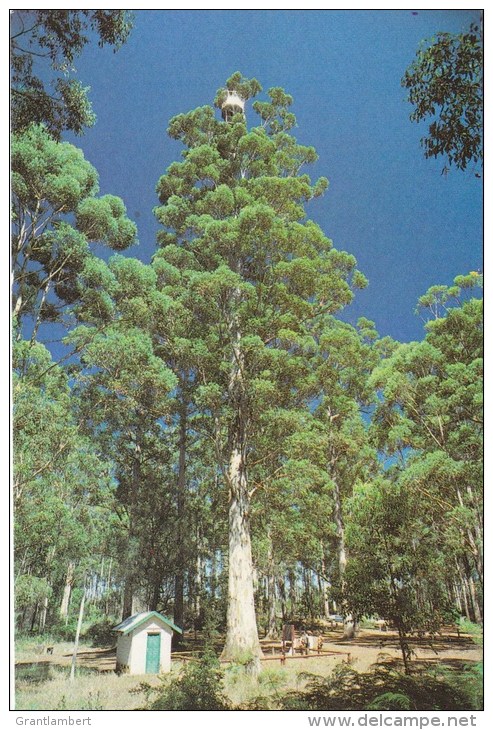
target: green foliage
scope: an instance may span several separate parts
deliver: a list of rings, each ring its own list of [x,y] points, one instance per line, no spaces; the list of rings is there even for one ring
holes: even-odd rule
[[[453,674],[451,671],[439,666],[412,676],[395,671],[390,665],[383,664],[375,665],[369,672],[359,673],[349,666],[342,664],[337,666],[329,676],[324,678],[306,674],[308,681],[306,690],[290,693],[280,702],[283,710],[331,711],[366,710],[458,711],[482,709],[481,696],[477,694],[478,684],[473,691],[462,683],[465,676],[469,677],[469,670]]]
[[[16,613],[20,613],[27,608],[37,603],[50,596],[52,592],[51,586],[47,582],[46,578],[41,578],[30,575],[20,575],[15,582],[15,607]]]
[[[483,575],[482,476],[482,386],[483,325],[482,300],[472,297],[473,289],[481,287],[482,277],[476,272],[456,278],[452,287],[434,285],[419,301],[419,308],[427,318],[424,341],[395,346],[388,357],[382,359],[372,374],[370,384],[379,391],[379,401],[373,415],[369,436],[383,455],[390,457],[384,480],[359,488],[355,498],[349,504],[351,561],[348,567],[354,608],[360,612],[377,611],[381,616],[393,621],[399,632],[404,661],[409,654],[406,637],[409,633],[435,632],[442,620],[454,620],[457,611],[472,611],[477,622],[481,620],[481,611],[477,595],[481,595]],[[469,585],[466,607],[453,601],[451,587]]]
[[[427,525],[425,504],[414,502],[411,491],[394,482],[380,478],[357,488],[352,499],[348,501],[347,540],[349,555],[346,577],[347,600],[356,615],[376,613],[397,627],[406,673],[411,652],[407,637],[414,633],[422,636],[426,632],[432,635],[438,631],[443,613],[450,603],[444,588],[446,567],[443,558],[437,550],[438,537]]]
[[[157,691],[157,697],[153,697],[149,700],[146,709],[150,710],[185,711],[215,711],[232,709],[223,689],[222,684],[223,679],[219,663],[213,655],[205,655],[202,659],[186,663],[178,677],[162,680],[162,685]]]
[[[422,518],[431,534],[436,534],[437,547],[462,559],[464,550],[482,581],[482,529],[480,515],[482,508],[482,380],[483,324],[482,299],[462,298],[462,285],[477,286],[481,276],[472,274],[466,277],[457,277],[452,288],[434,286],[420,301],[420,306],[432,313],[433,317],[426,325],[427,332],[424,342],[401,345],[375,369],[372,379],[373,386],[380,389],[382,397],[375,412],[371,429],[375,444],[388,454],[400,454],[400,462],[394,466],[394,475],[423,511]]]
[[[95,270],[103,271],[104,264],[91,253],[90,244],[98,243],[120,252],[136,242],[136,225],[127,218],[124,204],[117,196],[107,195],[97,198],[98,186],[98,174],[79,149],[68,143],[59,143],[53,140],[43,126],[31,126],[21,133],[14,135],[12,142],[12,197],[13,219],[12,239],[13,297],[14,313],[19,324],[28,315],[33,316],[33,340],[41,322],[65,320],[70,308],[81,301],[98,311],[112,309],[107,292],[101,291],[101,284],[95,281]]]
[[[241,73],[237,71],[228,78],[225,84],[226,89],[234,91],[245,101],[257,95],[263,89],[256,79],[246,79]],[[225,96],[225,89],[220,89],[217,93],[214,102],[215,106],[220,108]]]
[[[377,710],[391,711],[394,710],[411,710],[411,699],[406,694],[395,692],[384,692],[384,693],[376,697],[369,705],[368,709],[376,711]]]
[[[276,86],[267,92],[267,100],[253,102],[256,125],[248,129],[246,117],[238,113],[225,123],[216,118],[212,109],[204,107],[171,119],[168,132],[184,144],[181,162],[172,163],[156,185],[160,203],[154,213],[164,229],[159,237],[160,249],[153,262],[162,292],[175,301],[171,306],[175,313],[172,327],[160,328],[160,337],[166,332],[174,365],[186,373],[193,402],[202,415],[194,422],[214,445],[215,468],[234,500],[243,500],[248,513],[252,493],[258,493],[258,510],[252,509],[252,522],[263,520],[281,500],[293,505],[289,511],[303,510],[301,494],[308,501],[310,478],[315,477],[322,490],[321,465],[294,464],[290,458],[290,441],[308,410],[308,402],[317,396],[316,379],[310,361],[318,347],[317,321],[350,303],[354,288],[364,285],[365,279],[357,274],[355,257],[336,249],[321,229],[306,217],[305,204],[326,191],[327,179],[311,182],[303,167],[317,160],[315,149],[299,144],[290,133],[295,123],[291,96]],[[217,94],[214,104],[220,107],[227,89],[248,100],[261,92],[260,84],[235,72]],[[276,526],[274,538],[276,552],[293,539],[296,531],[290,530],[289,540],[281,538],[282,530]],[[243,575],[245,591],[251,588],[252,574]],[[246,520],[229,532],[250,528]],[[224,488],[219,495],[210,499],[227,501]],[[280,478],[285,466],[290,475]],[[295,518],[298,529],[303,519]],[[235,454],[241,454],[239,466]]]
[[[73,639],[75,614],[86,574],[98,599],[89,604],[87,636],[97,645],[113,644],[112,621],[103,617],[133,593],[148,605],[180,613],[180,594],[191,596],[179,620],[201,629],[207,647],[215,646],[226,624],[227,511],[237,498],[246,545],[250,523],[263,621],[271,631],[279,621],[279,595],[285,614],[313,617],[322,611],[327,584],[341,611],[385,617],[397,626],[405,663],[409,658],[408,634],[433,633],[457,609],[451,603],[458,577],[481,589],[481,503],[482,303],[473,296],[482,279],[477,271],[455,279],[453,286],[433,286],[418,302],[427,322],[425,341],[403,345],[378,337],[373,322],[362,317],[354,327],[335,318],[365,281],[353,256],[337,249],[305,212],[305,205],[327,189],[325,177],[313,183],[302,168],[317,159],[315,149],[298,144],[293,135],[292,98],[276,86],[252,106],[259,125],[248,128],[244,115],[220,122],[212,107],[203,107],[170,120],[169,135],[186,145],[180,161],[172,163],[158,183],[159,248],[150,266],[118,253],[106,262],[91,254],[91,243],[103,243],[119,253],[136,239],[122,200],[112,195],[97,197],[97,173],[74,146],[53,141],[42,126],[31,126],[13,141],[14,267],[14,309],[21,327],[31,316],[34,324],[30,343],[18,336],[13,350],[16,620],[24,627],[44,625],[43,608],[47,596],[53,635]],[[429,694],[397,673],[371,674],[376,688],[341,669],[325,687],[310,685],[316,707],[341,701],[343,685],[365,709],[413,709],[437,705],[440,686],[452,708],[462,689],[440,675],[429,681]],[[166,681],[147,709],[228,709],[218,664],[208,657]],[[56,321],[71,326],[64,342],[75,354],[65,372],[36,341],[40,323]],[[247,100],[261,93],[259,83],[235,73],[225,84]],[[230,678],[252,669],[254,651],[240,648]],[[61,598],[71,581],[73,590],[68,624],[58,623]],[[259,679],[278,694],[281,676]],[[248,708],[272,706],[261,691]],[[477,704],[476,674],[466,682]],[[390,461],[380,475],[376,450]],[[311,695],[286,699],[304,708]],[[370,429],[364,409],[373,411]],[[253,585],[252,570],[242,577]]]
[[[484,677],[483,662],[479,663],[465,667],[462,672],[456,673],[451,671],[445,675],[450,683],[457,688],[466,695],[467,701],[473,708],[483,710],[484,694]]]
[[[94,125],[95,117],[87,96],[89,89],[68,76],[74,71],[74,62],[89,41],[88,32],[97,33],[99,47],[109,43],[116,50],[127,40],[133,21],[132,14],[125,10],[16,10],[11,13],[10,43],[12,75],[11,80],[11,118],[13,131],[18,131],[28,128],[31,123],[44,124],[54,137],[59,138],[63,131],[70,130],[80,135],[84,128]],[[46,82],[46,73],[48,65],[54,73],[50,83]]]
[[[449,164],[463,170],[471,163],[482,163],[483,155],[483,57],[482,40],[478,26],[473,24],[467,32],[458,34],[437,33],[436,37],[424,42],[402,80],[402,85],[409,90],[408,101],[415,107],[410,119],[417,122],[432,119],[427,135],[420,140],[426,157],[445,156]]]
[[[82,201],[77,209],[76,214],[77,228],[91,240],[96,240],[107,245],[115,250],[124,250],[134,243],[136,234],[136,225],[126,217],[126,209],[120,198],[112,195],[105,195],[98,199],[94,198],[88,198]]]
[[[84,633],[84,637],[86,640],[90,640],[93,646],[101,647],[114,646],[116,641],[115,634],[112,629],[116,625],[116,621],[106,617],[104,618],[88,627]]]
[[[457,621],[457,628],[460,633],[470,634],[474,643],[481,645],[483,644],[483,630],[482,626],[475,623],[469,620],[464,617],[460,617],[459,621]]]
[[[29,620],[46,596],[61,600],[68,562],[90,563],[92,554],[104,539],[104,524],[110,514],[112,490],[108,464],[101,458],[93,441],[83,434],[75,418],[75,402],[70,391],[66,373],[54,363],[44,346],[20,340],[16,342],[13,349],[14,499],[14,517],[15,580],[17,588],[17,617],[20,626]]]
[[[75,638],[77,626],[77,618],[73,616],[66,623],[64,622],[55,623],[50,625],[50,635],[55,640],[73,642]]]

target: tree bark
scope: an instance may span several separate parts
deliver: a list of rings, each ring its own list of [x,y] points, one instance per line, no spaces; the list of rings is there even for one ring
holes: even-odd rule
[[[75,566],[73,561],[69,561],[68,565],[66,578],[62,600],[60,608],[60,618],[65,621],[66,625],[68,621],[68,616],[71,593],[72,592],[74,577],[74,572]]]
[[[468,620],[471,621],[471,616],[469,608],[468,589],[464,576],[460,574],[460,582],[457,589],[459,594],[460,605],[461,615],[465,615]]]
[[[32,615],[31,620],[30,632],[33,633],[38,613],[39,604],[37,601],[34,607]]]
[[[482,612],[477,598],[475,582],[470,574],[468,577],[469,593],[474,614],[474,618],[475,622],[479,624],[482,623]]]
[[[184,615],[184,574],[186,561],[185,556],[183,533],[185,514],[186,465],[187,431],[187,405],[185,396],[182,387],[182,400],[179,417],[179,459],[176,501],[177,511],[177,560],[174,590],[174,623],[179,627],[183,627]]]
[[[296,584],[296,573],[295,569],[291,568],[288,570],[289,592],[289,615],[293,620],[297,611],[298,603],[298,592]]]
[[[134,592],[133,580],[130,574],[127,574],[124,585],[123,603],[122,612],[122,620],[124,620],[133,614],[133,590]]]
[[[251,673],[258,673],[260,666],[259,658],[262,654],[259,640],[254,602],[253,565],[252,558],[250,528],[250,498],[248,487],[246,458],[247,448],[247,431],[248,413],[243,375],[243,356],[240,345],[241,337],[237,320],[233,318],[230,328],[232,336],[232,350],[231,371],[228,388],[228,397],[234,413],[234,417],[229,436],[230,455],[226,475],[229,492],[229,512],[228,516],[229,534],[228,598],[226,639],[222,655],[222,659],[234,661],[240,659],[244,662],[246,656],[251,657],[250,667]],[[233,299],[238,300],[241,294],[237,291]]]
[[[249,517],[249,500],[244,472],[241,463],[241,457],[237,450],[234,450],[231,457],[229,472],[232,489],[229,508],[229,554],[227,628],[225,644],[221,658],[233,661],[244,658],[249,654],[254,658],[262,655],[258,634],[254,604],[253,573]]]
[[[338,557],[340,584],[341,587],[344,624],[344,639],[349,640],[355,638],[356,632],[355,622],[351,613],[346,610],[344,594],[345,590],[345,578],[347,559],[345,544],[345,535],[344,524],[342,514],[342,506],[340,490],[338,480],[333,477],[334,489],[334,517],[335,521],[338,546]]]
[[[109,600],[111,589],[111,581],[112,573],[111,575],[112,567],[112,557],[110,557],[109,561],[107,577],[104,584],[105,596],[105,603],[104,601],[105,609],[105,613],[108,614],[109,612]]]
[[[127,559],[125,569],[125,577],[122,616],[122,621],[133,614],[133,608],[135,587],[135,569],[134,564],[135,558],[134,533],[135,527],[134,512],[136,508],[139,492],[141,473],[141,443],[140,428],[138,428],[135,436],[134,445],[134,459],[133,457],[130,491],[128,501],[128,513],[129,519]]]
[[[268,609],[268,622],[266,638],[271,639],[277,639],[279,636],[279,631],[276,616],[276,589],[275,568],[272,541],[269,533],[268,558],[267,593]]]
[[[286,598],[286,593],[284,580],[280,577],[277,581],[277,586],[278,592],[280,599],[282,621],[283,625],[287,621]]]
[[[321,585],[323,592],[323,596],[324,618],[328,619],[330,615],[330,609],[328,592],[330,587],[330,583],[329,583],[324,576],[321,580]],[[323,545],[321,545],[322,553],[321,563],[322,575],[325,576],[327,575],[327,571],[324,553],[323,549]]]
[[[77,626],[71,665],[70,678],[71,681],[74,681],[75,677],[75,672],[79,640],[83,617],[86,594],[85,587],[83,592],[80,606]]]
[[[465,535],[465,542],[468,546],[477,572],[480,583],[483,585],[483,567],[482,544],[481,536],[478,536],[478,531],[476,528],[476,537],[473,533],[470,527],[466,527],[463,531]],[[464,502],[461,491],[458,486],[456,488],[456,492],[460,506],[464,508]]]
[[[196,560],[195,592],[194,605],[194,610],[195,618],[198,619],[200,615],[201,609],[202,580],[202,561],[200,553],[200,544],[198,540],[198,548]]]
[[[45,629],[48,609],[49,599],[46,595],[42,603],[42,608],[40,614],[39,625],[39,629],[40,633],[43,633]]]
[[[400,624],[398,624],[398,629],[399,643],[403,660],[404,667],[404,671],[406,675],[410,675],[410,665],[409,667],[410,652],[406,634],[402,628]]]
[[[312,592],[311,575],[309,569],[303,566],[302,569],[302,576],[304,587],[305,602],[306,608],[311,619],[313,619],[314,615],[313,608],[313,599]]]

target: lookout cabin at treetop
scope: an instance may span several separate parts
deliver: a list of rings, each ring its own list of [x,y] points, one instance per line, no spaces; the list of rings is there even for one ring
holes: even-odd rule
[[[182,630],[161,614],[155,611],[147,611],[130,616],[112,630],[118,633],[116,660],[116,671],[131,674],[153,674],[169,672],[171,668],[171,641],[174,630],[182,635]]]

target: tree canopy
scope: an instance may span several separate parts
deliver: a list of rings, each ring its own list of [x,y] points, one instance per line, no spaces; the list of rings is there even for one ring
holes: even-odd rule
[[[406,71],[401,84],[409,90],[408,101],[415,106],[410,118],[416,122],[431,120],[427,135],[420,139],[426,158],[444,156],[449,165],[464,171],[470,163],[482,165],[483,155],[483,47],[479,27],[473,23],[467,32],[456,34],[438,32],[435,37],[423,43],[416,53],[416,58]]]
[[[10,42],[11,74],[11,124],[14,131],[24,130],[33,123],[44,124],[54,137],[59,138],[64,130],[70,130],[80,135],[85,128],[93,125],[96,118],[88,98],[89,87],[83,87],[80,82],[70,77],[74,70],[74,62],[95,33],[99,47],[109,43],[116,50],[126,41],[132,27],[132,15],[126,10],[13,10],[11,16]],[[53,78],[48,82],[49,70],[53,71]]]

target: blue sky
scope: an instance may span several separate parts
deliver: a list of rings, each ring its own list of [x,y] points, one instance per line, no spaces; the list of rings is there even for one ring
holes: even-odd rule
[[[76,64],[80,81],[91,87],[90,98],[99,121],[81,137],[68,136],[99,171],[101,192],[120,195],[138,226],[140,245],[127,252],[148,263],[155,249],[156,223],[151,210],[157,203],[155,185],[170,163],[179,158],[181,146],[167,137],[166,129],[172,116],[212,102],[216,91],[235,70],[259,80],[264,89],[279,85],[294,97],[293,109],[299,126],[293,131],[300,143],[316,146],[320,161],[306,170],[314,178],[323,175],[331,181],[326,195],[310,204],[308,212],[338,247],[356,256],[358,265],[370,282],[343,316],[354,324],[361,314],[375,321],[379,333],[404,341],[423,338],[422,322],[413,312],[418,297],[434,284],[451,284],[455,275],[482,268],[482,182],[471,170],[441,175],[444,160],[424,160],[419,141],[426,128],[409,122],[411,107],[399,82],[422,40],[439,31],[459,32],[478,20],[479,12],[466,10],[374,10],[238,10],[135,10],[135,24],[127,44],[117,53],[90,45]],[[247,108],[247,120],[255,125],[255,114]]]

